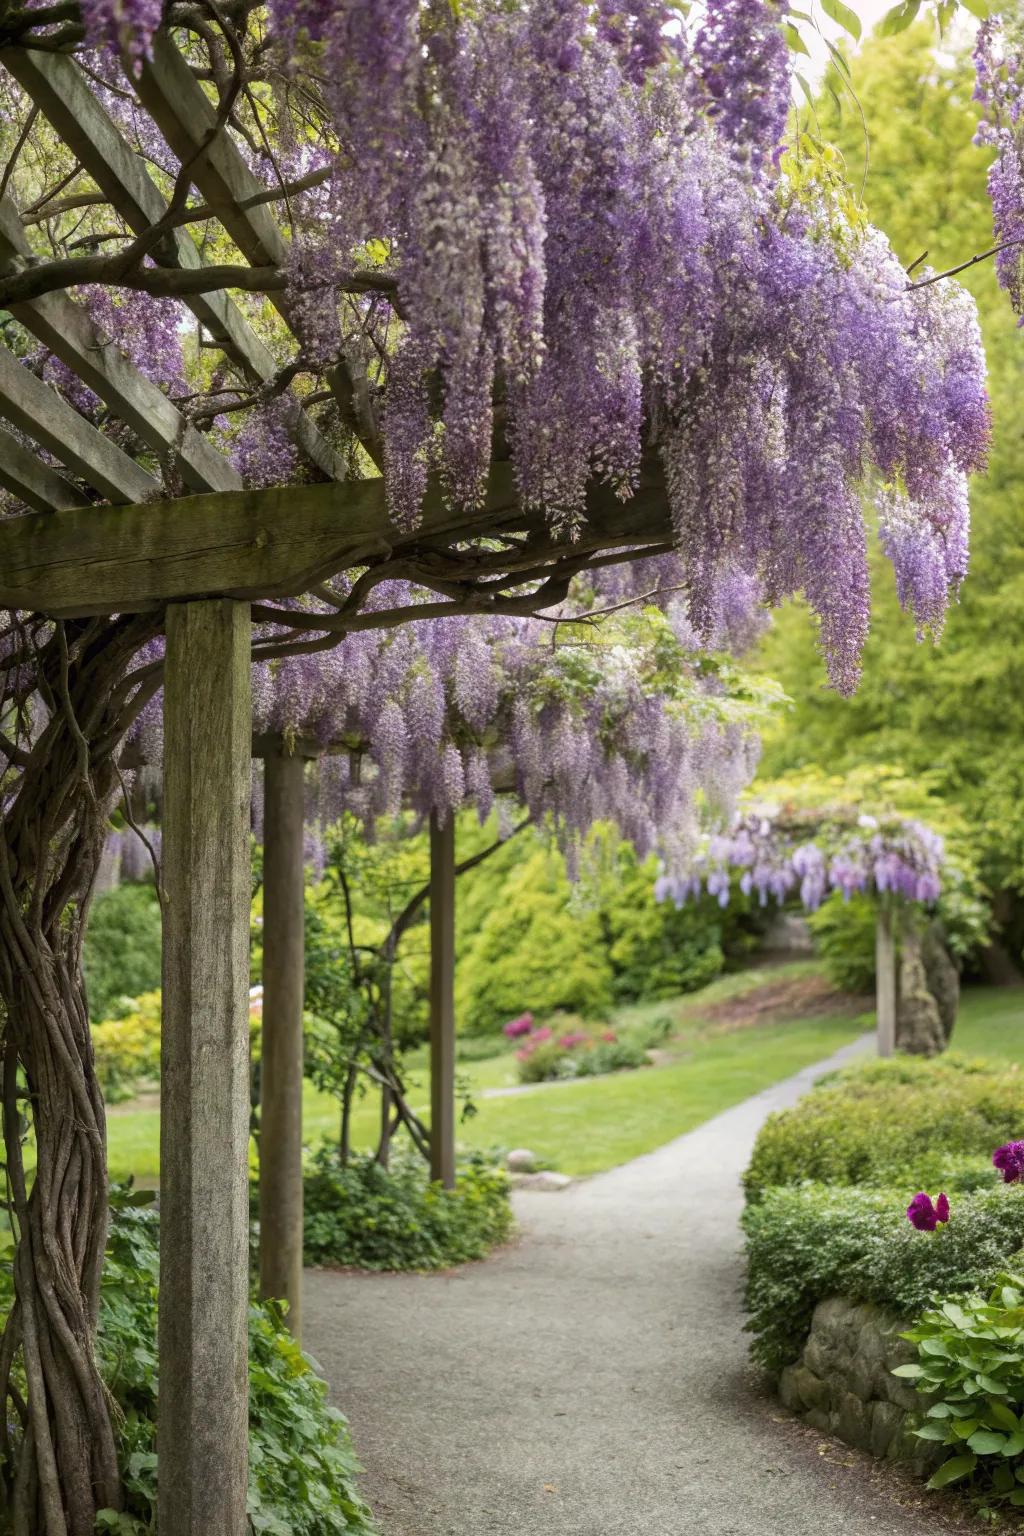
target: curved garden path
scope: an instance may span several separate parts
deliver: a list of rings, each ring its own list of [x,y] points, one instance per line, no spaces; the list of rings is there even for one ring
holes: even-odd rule
[[[847,1058],[856,1046],[750,1099],[650,1155],[557,1193],[522,1191],[515,1198],[522,1233],[517,1243],[487,1262],[443,1275],[353,1276],[316,1271],[306,1277],[306,1341],[352,1421],[356,1446],[366,1468],[363,1488],[388,1536],[777,1536],[935,1536],[937,1519],[898,1497],[864,1460],[820,1441],[757,1392],[747,1367],[740,1303],[739,1174],[766,1113],[794,1102],[819,1073]]]

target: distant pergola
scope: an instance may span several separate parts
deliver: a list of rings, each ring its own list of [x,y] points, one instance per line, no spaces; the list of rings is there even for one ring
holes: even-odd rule
[[[476,512],[453,510],[435,485],[414,528],[397,528],[388,518],[382,478],[354,480],[296,398],[293,435],[314,483],[249,491],[232,465],[157,387],[135,370],[63,290],[35,293],[22,213],[6,194],[0,203],[0,304],[50,350],[161,458],[188,493],[170,499],[149,472],[0,345],[0,415],[19,435],[0,427],[0,483],[29,509],[0,521],[0,607],[65,619],[150,612],[162,616],[166,635],[163,881],[165,892],[161,1163],[160,1520],[161,1536],[244,1536],[247,1432],[249,860],[252,655],[326,646],[351,629],[449,613],[524,613],[557,603],[579,570],[670,549],[672,534],[664,487],[653,464],[627,503],[602,486],[591,487],[585,521],[571,544],[554,537],[542,514],[519,505],[511,466],[497,449],[484,505]],[[230,289],[265,291],[288,323],[287,244],[268,206],[274,197],[253,176],[172,38],[160,32],[136,87],[143,106],[250,268],[204,266],[197,247],[69,53],[21,45],[0,25],[0,58],[130,229],[161,231],[149,254],[166,293],[168,276],[209,339],[254,387],[275,379],[277,363],[229,296]],[[295,1032],[302,1024],[294,961],[270,956],[265,1013],[268,1108],[294,1106]],[[268,797],[280,808],[281,866],[291,872],[280,944],[302,942],[293,854],[303,758],[274,742],[257,745],[268,761]],[[445,914],[454,865],[450,837],[435,824],[432,834],[437,903],[432,1014],[436,1052],[450,1039],[452,934]],[[381,448],[360,398],[359,380],[340,366],[329,378],[340,412],[378,466]],[[364,594],[382,575],[422,584],[438,599],[411,610],[365,611]],[[363,571],[333,605],[325,581]],[[319,612],[279,604],[313,590],[322,598]],[[141,265],[127,284],[145,290],[155,268]],[[296,1177],[294,1155],[280,1176]]]

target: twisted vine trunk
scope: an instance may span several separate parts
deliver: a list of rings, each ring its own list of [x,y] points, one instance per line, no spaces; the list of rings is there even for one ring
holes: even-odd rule
[[[40,735],[19,752],[18,771],[5,781],[0,826],[0,1020],[3,1024],[3,1115],[16,1241],[14,1268],[16,1300],[0,1345],[0,1449],[15,1536],[92,1536],[98,1508],[122,1506],[112,1409],[98,1368],[95,1343],[107,1222],[106,1136],[103,1102],[95,1070],[81,965],[82,934],[117,781],[114,757],[127,714],[116,689],[132,656],[153,632],[138,620],[51,627],[34,651],[36,702],[47,718]],[[22,1104],[26,1102],[35,1150],[35,1170],[25,1169]],[[24,1401],[12,1374],[20,1355],[28,1391]],[[8,1402],[22,1423],[21,1436],[8,1436]]]

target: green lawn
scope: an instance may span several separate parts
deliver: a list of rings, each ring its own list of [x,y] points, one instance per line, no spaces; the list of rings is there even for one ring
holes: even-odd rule
[[[489,1149],[527,1146],[549,1165],[577,1175],[609,1168],[655,1148],[733,1104],[830,1053],[863,1031],[864,1021],[846,1017],[811,1018],[724,1031],[721,1023],[710,1024],[701,1016],[708,1007],[738,998],[764,983],[764,971],[723,978],[699,994],[671,1002],[623,1010],[618,1021],[625,1026],[646,1013],[672,1013],[677,1029],[662,1055],[663,1064],[631,1072],[537,1087],[508,1097],[485,1099],[485,1090],[517,1085],[514,1053],[459,1064],[459,1075],[470,1085],[477,1112],[461,1124],[460,1139],[465,1146]],[[113,1178],[132,1176],[147,1184],[159,1178],[159,1111],[148,1109],[112,1110],[108,1122],[110,1168]],[[305,1136],[310,1146],[338,1133],[338,1109],[333,1099],[305,1084]],[[357,1106],[353,1129],[356,1146],[372,1146],[377,1132],[377,1100],[367,1097]],[[408,1076],[412,1106],[425,1116],[429,1094],[425,1051],[412,1057]],[[803,962],[770,973],[798,978],[815,968]]]
[[[965,989],[962,997],[960,1013],[952,1040],[952,1048],[966,1054],[1005,1060],[1024,1065],[1024,988],[1001,988],[976,986]]]

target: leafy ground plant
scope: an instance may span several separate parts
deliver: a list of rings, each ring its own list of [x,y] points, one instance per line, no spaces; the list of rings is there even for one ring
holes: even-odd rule
[[[355,1487],[357,1465],[344,1417],[326,1402],[327,1389],[285,1327],[278,1308],[255,1304],[249,1312],[250,1395],[250,1460],[248,1506],[252,1532],[267,1536],[374,1536],[372,1518]],[[148,1197],[116,1194],[102,1294],[99,1349],[104,1380],[118,1406],[119,1448],[127,1500],[125,1512],[101,1511],[96,1529],[122,1536],[147,1536],[156,1530],[156,1495],[159,1464],[156,1447],[157,1371],[156,1344],[159,1221],[153,1208],[137,1202]]]
[[[373,1270],[437,1270],[481,1258],[511,1235],[513,1224],[507,1175],[485,1156],[475,1153],[460,1164],[456,1186],[452,1191],[431,1180],[422,1159],[408,1149],[395,1148],[387,1171],[370,1155],[356,1156],[344,1167],[334,1146],[324,1146],[315,1154],[305,1180],[305,1258],[311,1265],[352,1267]]]
[[[1024,1507],[1024,1278],[1016,1274],[1001,1273],[989,1294],[946,1300],[924,1313],[904,1337],[916,1345],[919,1361],[899,1366],[894,1374],[912,1381],[927,1404],[915,1433],[921,1440],[937,1443],[951,1451],[927,1484],[932,1490],[966,1482],[979,1505],[989,1512],[1000,1506]]]

